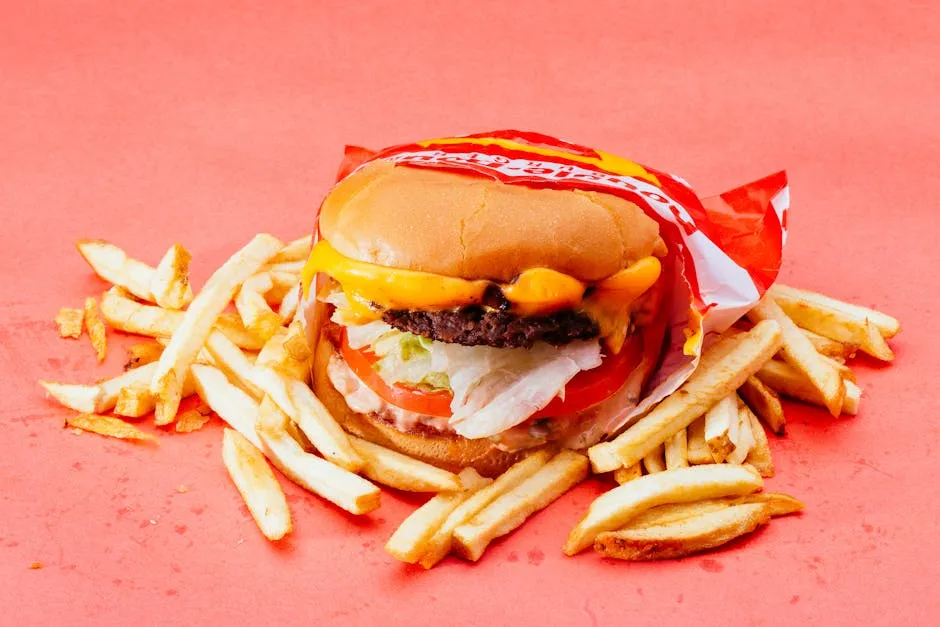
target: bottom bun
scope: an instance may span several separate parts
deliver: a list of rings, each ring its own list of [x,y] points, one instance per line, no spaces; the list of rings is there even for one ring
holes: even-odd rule
[[[350,409],[342,396],[330,382],[327,372],[327,366],[331,357],[335,352],[331,342],[321,335],[317,343],[312,379],[314,392],[324,405],[346,430],[362,438],[447,470],[457,472],[466,467],[472,467],[483,476],[495,477],[531,451],[506,452],[498,448],[487,439],[472,440],[453,434],[430,436],[406,433],[374,415],[357,413]]]

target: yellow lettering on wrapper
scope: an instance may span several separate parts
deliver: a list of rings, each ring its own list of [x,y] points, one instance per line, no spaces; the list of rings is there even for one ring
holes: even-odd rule
[[[500,138],[441,138],[416,142],[423,147],[438,145],[471,144],[484,146],[493,145],[516,151],[525,152],[542,156],[562,158],[571,161],[590,164],[608,173],[641,178],[661,188],[658,178],[640,165],[627,159],[605,152],[594,150],[600,157],[588,157],[559,150],[533,146],[511,140]]]

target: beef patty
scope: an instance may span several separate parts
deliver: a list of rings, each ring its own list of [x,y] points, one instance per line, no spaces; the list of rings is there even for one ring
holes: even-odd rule
[[[520,316],[511,312],[489,309],[479,306],[469,306],[454,310],[434,311],[388,310],[383,315],[383,321],[398,329],[439,341],[469,346],[482,345],[500,348],[530,347],[534,342],[541,341],[554,345],[562,345],[575,340],[591,339],[599,336],[599,326],[586,313],[567,310],[541,316]]]

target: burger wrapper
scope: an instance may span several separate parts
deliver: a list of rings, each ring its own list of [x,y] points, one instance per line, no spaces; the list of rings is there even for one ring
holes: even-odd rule
[[[650,353],[656,363],[647,363],[642,387],[631,377],[621,391],[595,408],[585,419],[589,422],[564,444],[576,448],[584,448],[624,428],[686,381],[694,370],[704,347],[748,311],[776,279],[786,238],[789,191],[786,174],[782,171],[715,196],[700,198],[684,179],[604,152],[540,134],[506,130],[460,137],[439,139],[391,147],[378,152],[348,146],[338,175],[338,181],[369,162],[382,159],[404,166],[428,168],[486,176],[506,184],[545,189],[595,191],[615,195],[639,205],[658,225],[669,250],[664,277],[672,285],[658,324],[662,342]],[[312,289],[304,306],[312,307],[317,289]]]

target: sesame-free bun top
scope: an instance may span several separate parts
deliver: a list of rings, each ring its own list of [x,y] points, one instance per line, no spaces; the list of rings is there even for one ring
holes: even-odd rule
[[[662,255],[665,249],[659,234],[658,224],[633,203],[615,196],[596,192],[540,189],[505,184],[488,178],[458,174],[428,168],[400,166],[379,159],[340,181],[323,201],[319,219],[320,234],[341,254],[359,261],[468,279],[488,279],[506,283],[525,270],[537,267],[553,269],[588,283],[603,279],[651,254]]]

